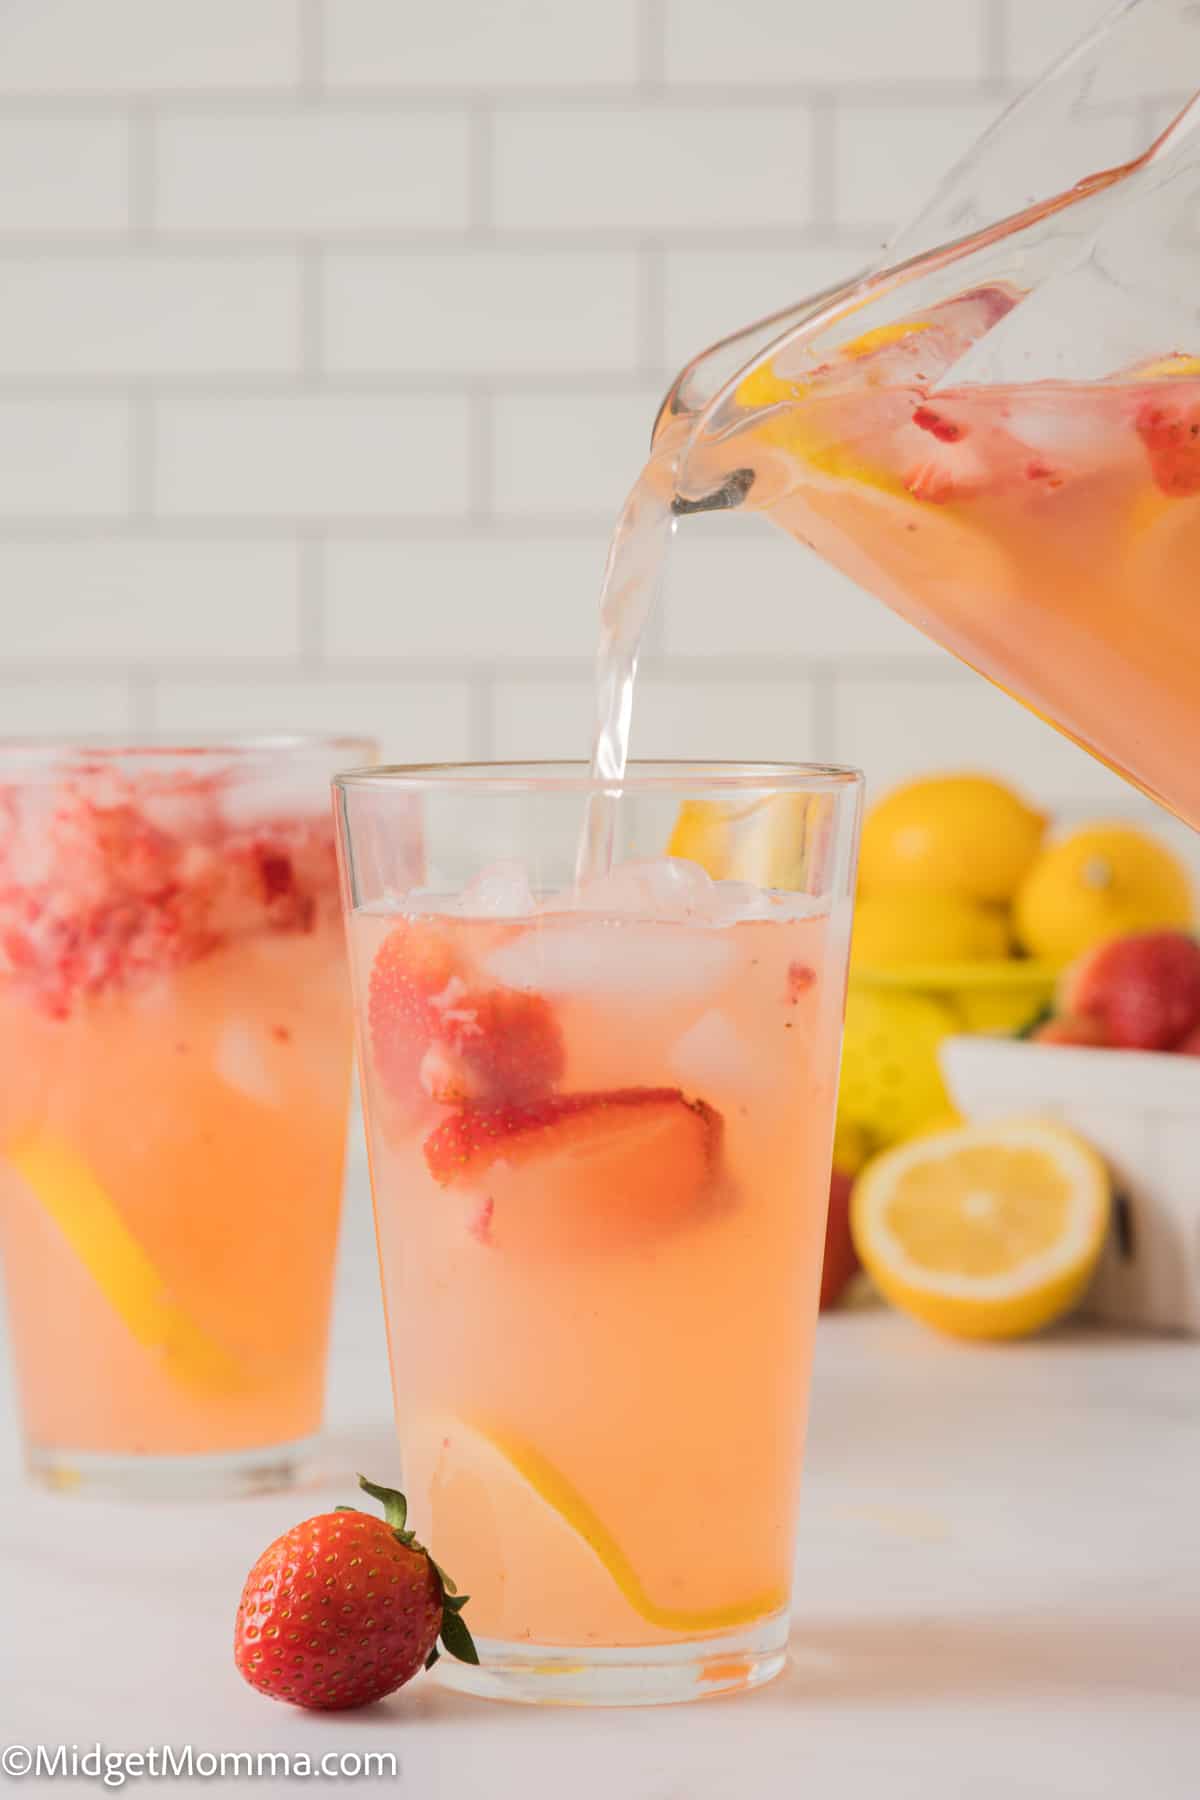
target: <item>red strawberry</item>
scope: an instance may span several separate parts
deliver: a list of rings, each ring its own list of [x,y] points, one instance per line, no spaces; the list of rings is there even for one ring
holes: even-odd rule
[[[1200,402],[1187,406],[1175,401],[1156,398],[1145,402],[1136,414],[1135,429],[1146,450],[1154,480],[1163,493],[1172,497],[1186,497],[1200,493]]]
[[[418,1084],[437,1102],[523,1100],[547,1091],[562,1075],[566,1055],[557,1019],[542,996],[509,989],[475,986],[469,966],[459,958],[446,934],[432,920],[409,920],[395,926],[378,950],[369,981],[368,1015],[375,1063],[383,1082],[396,1099],[410,1099]]]
[[[720,1159],[722,1117],[703,1101],[688,1101],[679,1089],[638,1088],[550,1097],[522,1105],[466,1106],[445,1120],[427,1139],[424,1156],[438,1185],[483,1196],[469,1229],[494,1248],[566,1253],[593,1252],[625,1245],[683,1223],[712,1191]]]
[[[1064,977],[1062,999],[1064,1011],[1100,1021],[1112,1046],[1148,1050],[1173,1050],[1200,1022],[1200,945],[1184,932],[1158,931],[1130,935],[1106,941],[1087,953]]]
[[[477,1664],[478,1655],[460,1609],[467,1603],[406,1527],[407,1506],[404,1495],[359,1477],[360,1487],[385,1505],[384,1520],[346,1507],[308,1519],[274,1541],[253,1565],[243,1590],[235,1623],[234,1663],[248,1683],[270,1697],[313,1709],[341,1709],[368,1704],[393,1692],[438,1658],[437,1640],[458,1660]]]
[[[1200,1056],[1200,1025],[1191,1031],[1180,1043],[1175,1046],[1175,1053],[1187,1056]]]
[[[1110,1043],[1107,1028],[1102,1019],[1086,1015],[1078,1016],[1068,1014],[1053,1017],[1038,1025],[1030,1034],[1031,1041],[1052,1045],[1087,1047],[1108,1047]]]

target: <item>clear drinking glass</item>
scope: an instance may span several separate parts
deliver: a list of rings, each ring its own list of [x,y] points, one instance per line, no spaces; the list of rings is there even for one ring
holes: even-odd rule
[[[373,745],[356,739],[267,738],[215,745],[0,744],[0,1233],[29,1469],[47,1483],[127,1494],[233,1492],[287,1482],[319,1424],[348,1107],[351,1037],[328,782],[336,769],[372,756]]]
[[[782,1668],[788,1629],[794,1525],[823,1246],[861,782],[854,770],[815,766],[646,763],[602,785],[573,763],[355,770],[335,782],[346,912],[402,1468],[414,1528],[465,1593],[481,1666],[441,1660],[438,1678],[478,1694],[515,1700],[622,1704],[681,1700],[762,1683]],[[614,810],[615,860],[610,873],[577,887],[574,862],[586,808],[602,794]]]

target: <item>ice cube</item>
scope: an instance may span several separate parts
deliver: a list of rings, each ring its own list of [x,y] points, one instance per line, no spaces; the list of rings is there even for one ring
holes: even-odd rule
[[[709,910],[713,884],[705,870],[690,860],[672,856],[649,860],[632,860],[585,884],[573,895],[571,905],[577,910],[614,916],[634,916],[646,919],[683,919]]]
[[[778,909],[771,892],[750,883],[732,880],[724,880],[712,884],[712,910],[722,923],[731,923],[739,920],[777,917]]]
[[[281,1095],[263,1052],[260,1030],[247,1021],[234,1019],[225,1026],[219,1039],[214,1060],[215,1071],[225,1083],[261,1106],[275,1106],[280,1103]]]
[[[718,1010],[705,1011],[677,1041],[670,1055],[670,1067],[685,1089],[704,1094],[712,1090],[743,1091],[762,1085],[761,1068],[746,1041],[729,1018]]]
[[[506,860],[486,866],[463,890],[455,910],[465,917],[519,918],[530,915],[535,909],[535,900],[525,866],[516,860]]]
[[[554,995],[582,993],[619,996],[623,1004],[642,1000],[655,1005],[670,995],[702,995],[725,977],[735,950],[727,934],[665,922],[583,921],[568,916],[550,917],[494,950],[486,959],[485,968],[495,980],[515,988]]]

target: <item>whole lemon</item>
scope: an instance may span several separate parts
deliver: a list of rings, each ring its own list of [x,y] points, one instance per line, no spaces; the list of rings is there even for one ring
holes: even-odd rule
[[[945,1115],[952,1106],[939,1070],[938,1049],[943,1039],[960,1028],[954,1009],[931,996],[905,992],[881,992],[852,985],[847,1003],[839,1098],[839,1125],[859,1127],[873,1144],[887,1145],[911,1134],[929,1121]]]
[[[987,904],[1008,904],[1035,858],[1046,827],[1045,817],[1027,805],[1013,790],[997,780],[980,775],[960,774],[914,780],[897,788],[869,811],[863,826],[859,875],[864,894],[902,889],[939,890]]]
[[[1067,963],[1107,937],[1159,927],[1188,927],[1194,918],[1192,887],[1183,865],[1164,845],[1135,827],[1119,824],[1098,824],[1078,829],[1042,851],[1019,889],[1013,910],[1019,940],[1032,955],[1057,963]]]
[[[1005,917],[998,911],[955,893],[902,891],[869,893],[856,904],[852,958],[861,967],[883,967],[909,963],[936,963],[1003,959],[1011,946]]]

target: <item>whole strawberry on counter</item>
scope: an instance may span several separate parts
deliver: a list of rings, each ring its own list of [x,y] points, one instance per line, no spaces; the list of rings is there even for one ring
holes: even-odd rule
[[[438,1643],[461,1662],[478,1663],[478,1654],[461,1612],[467,1601],[406,1527],[408,1505],[402,1493],[359,1476],[359,1487],[384,1505],[384,1519],[344,1506],[306,1520],[275,1540],[259,1557],[246,1580],[237,1613],[234,1640],[235,1664],[248,1683],[268,1696],[310,1709],[343,1709],[365,1705],[388,1696],[438,1659]]]

